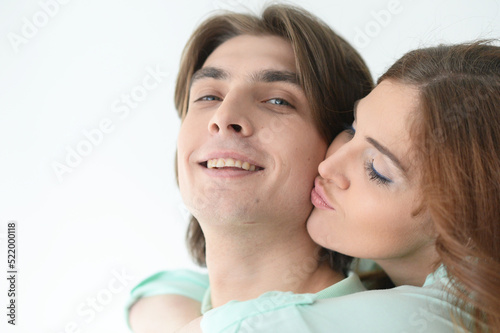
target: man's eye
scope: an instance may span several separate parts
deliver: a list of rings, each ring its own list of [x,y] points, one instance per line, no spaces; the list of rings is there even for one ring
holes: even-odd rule
[[[293,106],[290,103],[283,99],[279,98],[273,98],[268,100],[265,102],[272,104],[283,106]]]
[[[278,98],[275,98],[268,100],[268,103],[279,105],[289,105],[289,104],[286,100]]]
[[[222,99],[216,96],[210,95],[206,95],[208,96],[204,96],[196,100],[197,101],[219,101]]]

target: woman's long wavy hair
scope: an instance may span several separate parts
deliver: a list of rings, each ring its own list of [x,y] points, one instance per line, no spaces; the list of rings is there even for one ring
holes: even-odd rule
[[[182,120],[187,115],[190,87],[193,74],[202,67],[206,59],[219,45],[232,38],[241,35],[270,36],[278,36],[291,43],[295,56],[298,79],[306,95],[316,127],[326,142],[330,143],[336,135],[344,129],[344,125],[353,122],[353,106],[355,101],[367,95],[373,87],[372,77],[364,61],[352,46],[316,17],[301,8],[285,5],[273,5],[266,8],[260,17],[255,15],[234,13],[222,13],[206,19],[193,33],[183,52],[175,90],[175,106]],[[199,265],[205,266],[205,239],[198,221],[193,216],[188,227],[187,242],[191,255]],[[328,260],[331,268],[340,271],[345,271],[351,261],[350,257],[323,248],[318,259]]]
[[[461,325],[475,332],[500,332],[500,48],[484,41],[475,43],[433,47],[409,52],[394,64],[378,81],[391,80],[416,87],[419,91],[419,107],[412,120],[410,133],[416,152],[415,161],[422,171],[423,205],[428,208],[438,234],[436,246],[441,262],[446,268],[451,284],[450,289],[458,307],[476,319],[470,323],[456,312],[455,317]]]

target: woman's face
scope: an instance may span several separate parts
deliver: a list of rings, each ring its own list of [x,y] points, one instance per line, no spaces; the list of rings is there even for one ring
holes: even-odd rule
[[[352,131],[343,132],[334,141],[328,150],[326,160],[321,163],[311,198],[315,207],[308,221],[307,228],[313,240],[324,247],[355,257],[374,259],[380,264],[385,260],[414,259],[425,260],[423,256],[433,244],[434,238],[432,223],[426,210],[417,211],[420,206],[420,182],[418,168],[412,163],[411,154],[412,147],[409,136],[409,115],[416,109],[418,101],[418,91],[410,86],[383,80],[367,97],[357,103]]]

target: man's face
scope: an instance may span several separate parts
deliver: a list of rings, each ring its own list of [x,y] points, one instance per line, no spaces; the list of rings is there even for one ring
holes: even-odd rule
[[[303,90],[297,82],[294,54],[290,44],[280,37],[242,35],[231,39],[218,47],[207,59],[203,66],[193,77],[187,115],[182,124],[178,140],[178,157],[179,185],[184,202],[193,215],[202,223],[206,221],[233,225],[287,222],[294,219],[304,224],[311,210],[310,194],[318,165],[324,158],[327,146],[313,124],[311,113]]]

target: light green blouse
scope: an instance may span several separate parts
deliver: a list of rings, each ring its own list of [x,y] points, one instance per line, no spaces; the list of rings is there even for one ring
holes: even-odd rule
[[[352,273],[345,279],[315,294],[298,294],[274,291],[265,293],[258,298],[246,301],[232,301],[220,307],[212,309],[210,301],[210,291],[207,275],[185,270],[158,273],[145,280],[132,290],[131,297],[126,310],[140,298],[160,294],[173,294],[182,295],[203,302],[201,311],[204,315],[201,324],[202,330],[207,333],[260,332],[296,332],[300,333],[317,332],[382,332],[386,333],[395,332],[401,333],[420,332],[462,332],[454,323],[451,313],[454,308],[449,295],[444,291],[448,280],[444,267],[440,267],[435,273],[429,275],[422,287],[402,286],[386,290],[366,291],[356,274]]]
[[[143,297],[165,294],[171,294],[180,295],[202,302],[201,313],[204,314],[212,309],[209,282],[207,274],[198,273],[193,271],[185,270],[176,270],[174,271],[165,271],[157,273],[145,279],[132,289],[130,297],[126,307],[127,323],[129,310],[133,304]],[[366,290],[362,284],[357,274],[351,272],[348,277],[321,291],[315,294],[296,294],[289,292],[281,292],[279,298],[280,302],[289,303],[293,303],[300,302],[304,299],[324,299],[346,295]],[[247,304],[244,302],[239,302],[238,308],[242,308],[240,304]]]
[[[231,333],[236,332],[291,332],[310,333],[353,332],[409,333],[414,332],[467,332],[455,326],[451,313],[453,309],[450,295],[443,291],[448,281],[445,269],[441,267],[435,272],[429,275],[422,287],[405,286],[384,290],[367,291],[333,298],[321,298],[316,294],[295,295],[281,292],[268,292],[256,299],[243,302],[232,302],[207,312],[202,319],[201,325],[203,332]]]

